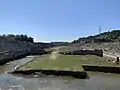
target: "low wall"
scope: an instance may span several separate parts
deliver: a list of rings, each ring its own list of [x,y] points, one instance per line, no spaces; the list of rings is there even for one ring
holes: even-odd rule
[[[112,73],[119,73],[120,75],[120,67],[115,67],[101,66],[97,66],[87,65],[83,65],[83,69],[86,71],[92,71],[99,72]]]
[[[50,70],[17,70],[19,71],[10,72],[13,74],[25,74],[23,75],[36,74],[34,73],[39,72],[46,75],[50,75],[63,76],[72,76],[72,77],[84,79],[88,77],[87,73],[83,71],[79,72],[81,71],[64,71]]]
[[[100,50],[94,49],[96,50],[80,50],[70,51],[64,52],[60,52],[60,54],[71,55],[87,55],[87,54],[100,56],[103,57],[103,52],[104,51]]]

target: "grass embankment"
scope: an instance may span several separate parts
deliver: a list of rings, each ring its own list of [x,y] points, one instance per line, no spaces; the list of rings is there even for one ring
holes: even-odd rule
[[[49,53],[48,55],[44,55],[40,56],[33,61],[26,64],[21,67],[20,69],[31,69],[29,68],[33,69],[37,69],[48,70],[60,70],[75,71],[84,71],[82,67],[82,64],[88,64],[95,65],[110,66],[114,66],[114,64],[110,62],[106,61],[109,59],[106,57],[100,57],[92,55],[61,55],[59,54],[56,56],[55,57],[50,55]]]

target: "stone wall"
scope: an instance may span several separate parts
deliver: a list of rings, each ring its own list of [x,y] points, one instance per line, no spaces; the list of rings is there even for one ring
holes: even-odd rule
[[[81,79],[85,79],[88,78],[88,74],[84,71],[66,71],[62,70],[64,71],[60,70],[40,70],[36,69],[38,70],[32,69],[30,70],[16,70],[12,72],[10,72],[8,73],[17,74],[29,75],[33,75],[31,74],[36,75],[34,74],[42,76],[40,75],[49,75],[62,76],[70,76]]]
[[[101,66],[87,65],[82,65],[83,69],[86,71],[90,71],[99,72],[112,73],[116,73],[120,74],[120,67],[111,67],[105,66]]]
[[[70,51],[64,52],[60,52],[60,54],[71,55],[87,55],[87,54],[100,56],[103,57],[103,51],[101,50],[96,50],[98,49],[93,50],[89,50],[85,49],[87,50],[80,50]]]

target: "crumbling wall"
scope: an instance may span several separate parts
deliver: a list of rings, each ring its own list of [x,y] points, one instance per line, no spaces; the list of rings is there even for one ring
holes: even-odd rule
[[[77,50],[64,52],[60,52],[60,54],[71,55],[87,55],[87,54],[100,56],[103,57],[103,51],[101,50],[96,50],[98,49],[93,50],[89,50],[85,49],[87,50]]]

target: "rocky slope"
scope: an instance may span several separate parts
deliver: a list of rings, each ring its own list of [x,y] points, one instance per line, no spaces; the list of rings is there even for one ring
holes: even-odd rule
[[[80,38],[76,40],[73,41],[73,42],[66,46],[61,48],[60,51],[69,51],[81,49],[101,49],[103,50],[105,54],[115,55],[116,56],[120,55],[120,30],[114,30],[110,32],[105,32],[97,35],[91,36]]]

